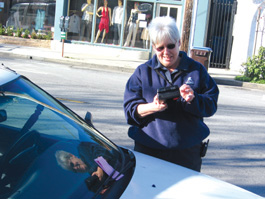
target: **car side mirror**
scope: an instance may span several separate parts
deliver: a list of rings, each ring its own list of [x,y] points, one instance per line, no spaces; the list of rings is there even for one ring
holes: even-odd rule
[[[94,126],[92,122],[92,114],[89,112],[87,112],[85,116],[85,120],[87,124],[88,124],[94,128]]]
[[[0,122],[3,122],[7,120],[7,114],[6,110],[0,110]]]

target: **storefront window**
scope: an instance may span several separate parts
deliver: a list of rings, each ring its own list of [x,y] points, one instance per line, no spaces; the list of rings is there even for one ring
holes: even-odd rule
[[[147,30],[148,25],[152,18],[153,6],[153,5],[154,4],[141,2],[142,3],[134,2],[128,2],[127,6],[128,20],[126,24],[125,32],[124,36],[124,46],[127,47],[135,47],[149,49],[150,45],[149,39],[148,28]]]
[[[28,29],[31,33],[33,31],[37,32],[46,33],[50,31],[54,25],[55,9],[55,2],[47,1],[47,3],[43,2],[32,2],[32,1],[21,3],[14,3],[18,1],[13,1],[9,16],[7,21],[6,24],[7,28],[12,26],[15,30],[19,28],[23,28],[23,30],[24,30]]]
[[[76,40],[95,43],[111,45],[120,45],[127,47],[133,47],[149,49],[150,45],[147,27],[152,18],[153,8],[153,4],[151,3],[127,2],[127,8],[124,9],[123,0],[112,1],[108,0],[100,0],[96,1],[90,0],[85,1],[83,0],[71,0],[69,13],[70,19],[68,35],[68,40]],[[91,41],[92,37],[92,32],[94,29],[94,41]],[[97,10],[94,13],[94,3],[96,3]],[[123,23],[125,27],[121,27]],[[121,37],[123,34],[123,40]],[[92,14],[95,13],[95,16]],[[92,27],[94,23],[94,27]]]
[[[113,12],[112,18],[112,22],[113,38],[113,45],[114,43],[116,45],[120,43],[122,27],[122,24],[124,8],[122,0],[118,0],[118,5],[114,7]],[[127,12],[125,8],[125,18],[124,20],[126,23],[127,19]]]
[[[94,2],[91,0],[82,1],[78,0],[71,0],[70,3],[69,18],[70,16],[69,22],[68,39],[71,40],[75,40],[86,41],[90,42],[91,39],[92,27],[94,7]]]
[[[121,38],[122,25],[124,9],[123,2],[123,0],[112,1],[108,0],[99,0],[98,3],[97,15],[95,33],[95,38],[94,43],[101,43],[113,45],[119,45]],[[126,9],[125,11],[125,19],[127,18]]]
[[[153,16],[154,3],[147,2],[127,1],[126,4],[126,8],[123,4],[125,0],[70,0],[70,8],[69,12],[70,20],[70,28],[68,34],[68,40],[76,40],[78,41],[109,45],[114,45],[132,48],[150,49],[150,43],[148,30],[148,26]],[[182,5],[180,4],[171,4],[157,3],[155,13],[156,16],[170,16],[175,19],[179,28],[180,28]]]

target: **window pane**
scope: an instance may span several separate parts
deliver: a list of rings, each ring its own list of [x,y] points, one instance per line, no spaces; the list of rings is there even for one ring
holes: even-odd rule
[[[177,8],[170,8],[170,12],[169,15],[175,19],[177,19],[177,16],[178,12],[177,14],[178,10]]]
[[[160,15],[158,16],[167,16],[167,12],[168,8],[166,7],[161,7],[160,10]]]
[[[55,8],[55,1],[47,1],[47,4],[45,1],[32,3],[31,1],[24,1],[24,3],[19,3],[16,1],[12,1],[12,7],[11,7],[8,19],[6,23],[6,26],[13,26],[15,30],[18,28],[23,28],[23,30],[29,29],[28,30],[32,33],[33,31],[38,32],[45,34],[52,30],[50,29],[54,26]]]
[[[126,24],[126,27],[124,31],[124,46],[127,47],[135,47],[149,49],[150,47],[149,37],[147,28],[152,18],[153,10],[153,3],[147,3],[143,2],[139,3],[132,2],[128,2],[127,7],[127,12],[128,20]]]
[[[68,38],[66,39],[73,40],[87,41],[90,42],[91,40],[92,26],[94,15],[93,17],[94,7],[94,2],[93,0],[89,0],[85,1],[76,0],[74,1],[70,1],[69,17],[70,17],[69,21],[69,25]]]

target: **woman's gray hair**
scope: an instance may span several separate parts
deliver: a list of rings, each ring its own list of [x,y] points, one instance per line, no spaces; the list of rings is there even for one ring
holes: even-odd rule
[[[158,44],[168,39],[172,42],[175,43],[179,41],[180,40],[180,36],[179,31],[177,27],[176,22],[172,17],[164,16],[160,17],[157,17],[152,20],[148,27],[150,38],[153,44]]]
[[[73,168],[70,166],[69,161],[70,163],[70,159],[73,155],[72,154],[62,150],[58,150],[60,151],[56,151],[55,156],[58,163],[62,168],[66,170],[73,171]]]

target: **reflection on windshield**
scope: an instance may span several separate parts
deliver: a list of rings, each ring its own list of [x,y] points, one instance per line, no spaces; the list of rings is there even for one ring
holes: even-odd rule
[[[78,120],[79,118],[74,114],[73,114],[71,110],[59,103],[52,97],[40,88],[38,87],[28,80],[22,77],[20,77],[20,78],[13,82],[8,83],[8,84],[3,86],[0,90],[4,92],[3,95],[6,95],[6,93],[13,93],[17,95],[24,96],[35,100],[45,104],[58,110],[69,116],[74,118]]]
[[[12,87],[6,87],[12,89],[7,91],[1,87],[2,95],[0,95],[0,109],[3,119],[0,120],[0,198],[6,198],[16,196],[23,198],[35,198],[43,188],[49,184],[53,184],[53,188],[49,188],[46,192],[42,194],[44,199],[47,196],[59,194],[56,198],[62,198],[61,193],[77,195],[91,197],[99,187],[103,188],[100,193],[103,194],[107,189],[104,184],[105,179],[109,178],[110,176],[116,180],[122,177],[118,172],[120,158],[120,154],[115,146],[92,128],[70,116],[68,112],[54,109],[60,104],[55,105],[43,96],[34,97],[39,93],[36,90],[27,88],[24,93],[14,93],[16,86]],[[86,186],[85,192],[80,191],[82,186]],[[66,167],[62,166],[64,161]]]
[[[104,194],[107,190],[109,186],[103,184],[109,175],[113,178],[118,177],[115,179],[117,180],[121,178],[122,176],[117,177],[119,174],[120,173],[114,170],[112,165],[116,164],[114,160],[113,155],[107,150],[98,145],[99,144],[85,142],[81,142],[78,147],[79,157],[71,153],[62,150],[58,150],[55,155],[58,163],[62,168],[76,173],[88,173],[89,175],[85,180],[86,185],[88,189],[95,193],[101,188],[100,194]]]

